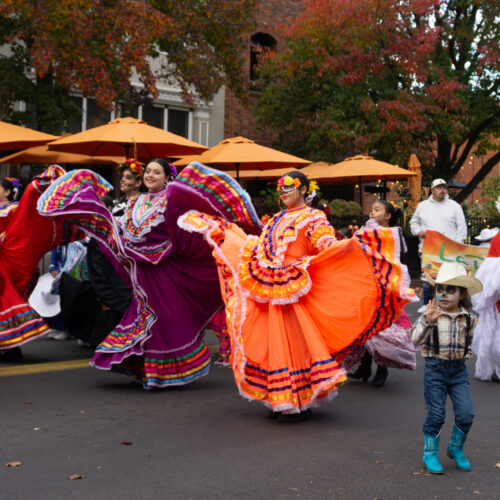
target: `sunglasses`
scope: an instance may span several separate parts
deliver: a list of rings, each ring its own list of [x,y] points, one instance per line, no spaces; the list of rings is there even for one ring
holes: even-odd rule
[[[445,293],[448,295],[452,295],[456,293],[458,289],[458,287],[453,285],[442,285],[438,284],[437,286],[436,284],[436,293],[441,295]]]

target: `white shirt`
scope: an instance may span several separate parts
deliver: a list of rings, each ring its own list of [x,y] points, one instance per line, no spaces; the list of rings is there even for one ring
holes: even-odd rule
[[[415,212],[410,221],[410,227],[413,235],[418,235],[419,232],[425,230],[433,230],[439,232],[445,236],[456,242],[463,243],[467,236],[467,227],[464,214],[461,206],[446,195],[444,200],[440,202],[435,200],[432,195],[428,199],[419,203]],[[420,239],[419,251],[422,252],[423,239]]]

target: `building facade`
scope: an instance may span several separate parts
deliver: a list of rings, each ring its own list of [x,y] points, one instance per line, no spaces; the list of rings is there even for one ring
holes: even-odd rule
[[[280,26],[291,22],[301,13],[303,8],[301,0],[271,0],[260,4],[256,17],[256,28],[254,32],[245,35],[247,42],[247,51],[242,54],[243,62],[243,72],[248,82],[249,100],[247,105],[242,104],[230,89],[226,89],[225,98],[224,121],[224,137],[227,138],[239,135],[246,137],[266,146],[271,146],[277,134],[271,129],[266,129],[259,127],[252,110],[254,104],[258,99],[261,92],[255,85],[255,70],[260,54],[268,50],[279,52],[285,47],[285,42],[280,30]]]

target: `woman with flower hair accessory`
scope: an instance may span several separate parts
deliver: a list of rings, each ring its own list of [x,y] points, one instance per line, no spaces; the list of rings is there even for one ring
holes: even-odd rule
[[[188,231],[203,234],[213,249],[213,254],[218,266],[231,342],[230,360],[240,394],[247,399],[259,401],[271,410],[270,416],[284,422],[296,422],[307,418],[310,408],[333,398],[347,376],[340,363],[350,351],[390,325],[405,303],[414,299],[408,289],[409,277],[405,268],[399,264],[395,255],[396,230],[378,228],[359,232],[354,239],[337,241],[324,212],[306,206],[306,195],[317,189],[302,172],[292,171],[278,181],[279,196],[286,208],[269,219],[259,236],[248,235],[238,226],[200,212],[190,211],[179,218],[178,225]],[[220,193],[227,201],[231,206],[231,198]]]
[[[131,199],[139,195],[142,185],[143,167],[136,159],[128,159],[119,166],[120,180],[120,190],[123,194],[115,203],[112,209],[112,213],[115,217],[119,217],[123,215],[128,204]]]

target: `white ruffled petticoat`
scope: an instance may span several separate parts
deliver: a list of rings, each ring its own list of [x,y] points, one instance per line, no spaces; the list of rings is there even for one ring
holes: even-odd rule
[[[481,265],[475,276],[478,279],[482,282],[483,287],[483,291],[471,296],[474,310],[479,314],[479,320],[475,328],[472,346],[472,350],[477,356],[475,372],[475,377],[481,380],[491,380],[494,373],[500,378],[500,314],[495,304],[500,300],[500,258],[494,257],[488,257]]]

